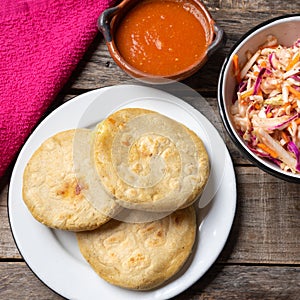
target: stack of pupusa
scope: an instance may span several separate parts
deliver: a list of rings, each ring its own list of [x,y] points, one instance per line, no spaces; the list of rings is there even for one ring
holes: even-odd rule
[[[29,162],[25,170],[23,192],[25,202],[35,218],[46,225],[51,227],[76,231],[79,247],[83,256],[99,276],[111,283],[125,288],[145,290],[159,286],[178,271],[190,255],[196,234],[196,218],[193,204],[204,189],[209,173],[209,159],[203,143],[197,135],[183,125],[154,111],[136,108],[126,108],[114,113],[97,125],[88,141],[72,131],[58,134],[48,140],[60,138],[65,134],[71,137],[65,146],[61,140],[46,151],[40,150],[48,146],[41,145]],[[122,209],[147,214],[147,218],[153,214],[152,222],[140,222],[130,223],[122,221]],[[66,186],[74,192],[64,193],[66,199],[61,196],[57,188],[61,185]],[[103,188],[98,198],[93,188],[95,181]],[[38,187],[35,182],[39,172],[48,174],[38,181]],[[52,156],[53,147],[59,149],[57,155]],[[88,219],[86,229],[82,224],[82,219]],[[77,159],[68,159],[75,151]],[[57,174],[64,174],[58,179],[54,179]],[[162,214],[163,218],[157,219],[157,213]],[[44,153],[46,157],[40,157],[37,153]],[[48,207],[38,213],[40,207]],[[92,199],[84,196],[93,194]],[[92,159],[86,159],[90,152]],[[55,214],[47,215],[52,210]]]

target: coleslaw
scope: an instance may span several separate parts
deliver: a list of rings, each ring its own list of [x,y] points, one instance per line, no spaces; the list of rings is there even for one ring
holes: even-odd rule
[[[236,129],[247,145],[253,152],[259,156],[269,160],[278,165],[281,169],[295,173],[300,173],[300,38],[295,41],[292,46],[288,47],[278,44],[277,38],[273,36],[268,36],[266,43],[257,49],[255,53],[247,53],[247,62],[241,69],[239,63],[239,58],[236,53],[233,57],[233,62],[234,75],[237,81],[237,89],[230,112]]]

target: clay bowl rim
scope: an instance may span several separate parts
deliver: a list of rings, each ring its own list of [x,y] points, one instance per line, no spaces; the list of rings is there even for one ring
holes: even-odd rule
[[[128,11],[141,1],[138,0],[124,0],[116,6],[107,9],[101,14],[98,20],[98,26],[99,30],[104,36],[110,55],[119,67],[133,78],[150,83],[168,83],[171,81],[177,81],[185,79],[195,73],[205,64],[207,60],[220,46],[224,41],[224,32],[222,28],[218,26],[210,14],[206,6],[200,0],[188,0],[191,2],[195,3],[204,17],[206,25],[207,25],[205,29],[209,36],[207,50],[200,59],[189,67],[179,72],[165,76],[155,75],[143,72],[129,64],[121,55],[114,40],[114,34],[117,29],[118,24]]]

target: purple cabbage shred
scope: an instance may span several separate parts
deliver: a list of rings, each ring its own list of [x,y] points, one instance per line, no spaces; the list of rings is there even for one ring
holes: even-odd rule
[[[289,151],[294,153],[296,157],[297,162],[296,165],[295,169],[299,172],[300,172],[300,152],[298,148],[294,142],[292,141],[290,141],[287,146],[287,147]]]

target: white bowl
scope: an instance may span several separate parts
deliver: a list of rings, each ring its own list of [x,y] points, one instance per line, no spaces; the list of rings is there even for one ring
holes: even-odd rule
[[[300,14],[296,14],[294,15],[287,15],[266,21],[255,27],[248,32],[233,46],[222,67],[219,79],[218,88],[218,104],[222,120],[232,140],[246,157],[257,166],[263,170],[277,177],[288,181],[300,183],[300,174],[294,174],[291,172],[284,171],[271,162],[259,157],[249,149],[234,127],[230,113],[230,108],[236,89],[237,82],[233,74],[233,67],[232,60],[234,55],[238,54],[241,65],[245,64],[246,60],[246,51],[250,50],[253,54],[257,50],[260,45],[264,44],[268,35],[275,35],[279,43],[286,46],[292,45],[300,36]]]

